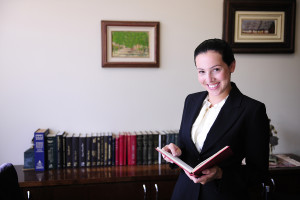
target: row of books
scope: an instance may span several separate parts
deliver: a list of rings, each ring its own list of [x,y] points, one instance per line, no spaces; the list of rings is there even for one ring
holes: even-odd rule
[[[42,171],[46,169],[72,168],[83,167],[115,166],[130,165],[140,165],[163,164],[164,162],[160,154],[154,149],[157,147],[162,147],[167,144],[172,143],[178,144],[178,131],[149,131],[131,132],[109,133],[99,133],[75,134],[64,132],[50,133],[49,129],[38,129],[34,134],[34,159],[35,165],[34,167],[36,171]]]

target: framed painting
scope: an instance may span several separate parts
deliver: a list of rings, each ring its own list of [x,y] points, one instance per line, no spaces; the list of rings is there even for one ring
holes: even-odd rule
[[[294,53],[295,29],[295,22],[296,4],[295,0],[224,0],[223,23],[223,39],[229,43],[235,53]]]
[[[159,67],[159,22],[152,22],[130,21],[101,21],[102,45],[102,66],[105,67]]]

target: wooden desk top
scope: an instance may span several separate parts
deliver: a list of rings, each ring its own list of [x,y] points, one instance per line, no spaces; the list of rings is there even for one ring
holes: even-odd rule
[[[23,165],[16,165],[15,167],[18,175],[19,183],[21,187],[33,187],[46,186],[69,185],[91,184],[102,183],[128,182],[131,181],[158,181],[177,180],[180,170],[180,168],[176,169],[170,169],[168,164],[161,165],[149,165],[127,166],[117,166],[85,168],[68,168],[56,170],[47,170],[43,172],[37,172],[33,170],[23,170]],[[300,167],[276,167],[274,168],[270,168],[270,172],[271,176],[275,174],[300,174]],[[300,157],[292,154],[287,154],[292,158],[300,162]]]
[[[98,183],[121,182],[135,181],[170,180],[176,180],[179,174],[179,169],[174,170],[170,169],[168,163],[163,165],[149,165],[127,166],[112,166],[108,167],[82,168],[70,168],[55,170],[47,170],[43,172],[37,172],[33,170],[23,170],[23,165],[16,165],[15,167],[18,175],[19,183],[21,187],[31,187],[60,185],[89,184]]]

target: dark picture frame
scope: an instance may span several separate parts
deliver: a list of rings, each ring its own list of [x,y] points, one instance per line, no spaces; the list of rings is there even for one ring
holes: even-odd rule
[[[159,22],[151,21],[152,22],[140,21],[110,21],[102,20],[101,23],[102,45],[102,67],[120,67],[118,68],[127,67],[152,68],[159,67]]]
[[[296,0],[224,0],[223,15],[223,39],[227,41],[231,46],[235,54],[236,53],[294,53],[295,33],[295,26],[296,4]]]

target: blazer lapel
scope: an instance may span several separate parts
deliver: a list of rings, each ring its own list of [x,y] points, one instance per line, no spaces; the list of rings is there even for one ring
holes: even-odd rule
[[[221,110],[217,118],[211,128],[208,134],[202,149],[201,154],[204,153],[210,149],[214,144],[218,142],[236,121],[241,113],[242,110],[240,106],[243,96],[242,94],[235,85],[236,84],[232,83],[233,88],[232,89],[229,96]]]

